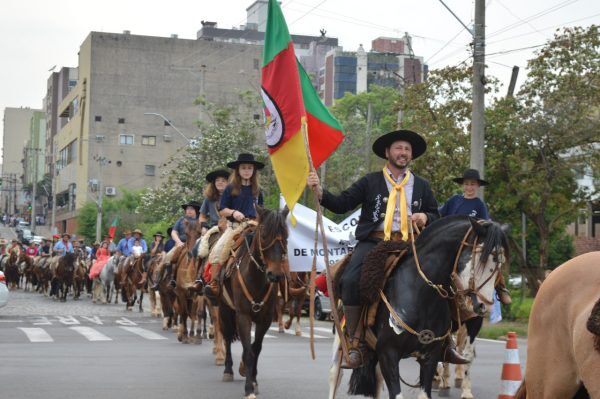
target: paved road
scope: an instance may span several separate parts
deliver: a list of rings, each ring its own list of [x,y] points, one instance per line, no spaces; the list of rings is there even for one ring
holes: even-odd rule
[[[11,293],[10,303],[0,311],[0,397],[6,399],[133,398],[155,399],[174,398],[242,398],[243,381],[236,373],[235,382],[221,383],[223,368],[214,366],[210,340],[200,345],[184,345],[178,342],[174,333],[162,331],[160,321],[147,313],[125,312],[123,304],[95,305],[86,297],[78,301],[57,302],[35,293],[16,291]],[[274,398],[327,398],[328,385],[327,379],[332,347],[331,323],[318,321],[316,345],[317,360],[312,361],[309,356],[308,328],[303,328],[304,337],[278,333],[275,329],[270,331],[265,341],[259,364],[260,397],[265,399]],[[504,343],[480,340],[477,344],[477,357],[472,373],[475,394],[479,398],[496,398],[500,385],[499,379],[504,353]],[[414,360],[403,360],[401,364],[402,375],[408,382],[414,382],[418,373]],[[234,361],[237,369],[242,347],[237,342],[234,346]],[[346,398],[348,372],[345,377],[339,398]],[[405,388],[405,398],[416,398],[416,391]],[[524,365],[525,341],[520,341],[521,361]],[[452,389],[451,398],[459,398],[460,394],[457,389]]]

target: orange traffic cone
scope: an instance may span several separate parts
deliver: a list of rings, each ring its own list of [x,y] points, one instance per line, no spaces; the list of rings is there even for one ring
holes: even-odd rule
[[[501,390],[498,399],[513,399],[516,392],[521,384],[522,376],[520,364],[519,355],[516,338],[517,336],[515,332],[508,332],[508,339],[506,344],[505,355],[502,371],[501,380]]]

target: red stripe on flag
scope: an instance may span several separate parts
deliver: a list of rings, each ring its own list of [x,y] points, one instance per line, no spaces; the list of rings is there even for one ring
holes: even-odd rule
[[[318,168],[340,144],[344,138],[344,135],[338,130],[332,127],[313,116],[309,113],[307,113],[308,136],[311,155],[315,169]]]

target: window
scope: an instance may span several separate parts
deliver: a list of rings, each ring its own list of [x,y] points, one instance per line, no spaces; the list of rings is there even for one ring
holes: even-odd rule
[[[155,174],[155,165],[145,165],[145,175],[148,176],[154,176]]]
[[[147,146],[156,146],[156,136],[142,136],[142,145]]]
[[[133,135],[121,134],[119,137],[119,144],[122,145],[133,145],[134,141],[134,137]]]
[[[260,114],[254,114],[253,117],[254,120],[260,120]]]
[[[96,115],[95,118],[95,122],[101,122],[102,120],[102,116],[98,115]]]
[[[57,169],[60,170],[65,167],[69,164],[77,160],[77,140],[74,140],[68,144],[62,149],[59,151],[57,163]]]
[[[125,118],[118,118],[118,123],[120,124],[124,124],[125,122]]]

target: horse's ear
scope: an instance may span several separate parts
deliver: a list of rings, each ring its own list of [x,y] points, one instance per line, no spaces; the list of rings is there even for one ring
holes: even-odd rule
[[[490,224],[483,222],[485,223],[480,223],[477,219],[470,217],[469,218],[472,227],[476,234],[480,237],[484,237],[487,233],[487,226]]]
[[[263,214],[264,216],[265,209],[259,205],[255,204],[255,208],[258,219],[258,220],[262,220]]]
[[[282,211],[282,216],[285,218],[287,218],[288,215],[290,210],[289,209],[287,205],[285,205]]]

